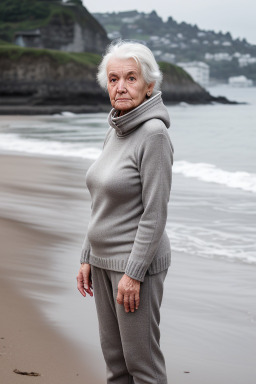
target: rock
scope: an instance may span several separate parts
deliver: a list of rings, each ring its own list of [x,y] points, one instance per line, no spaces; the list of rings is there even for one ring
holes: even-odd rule
[[[88,53],[68,53],[51,50],[42,50],[4,45],[0,47],[0,114],[45,114],[58,113],[64,110],[68,110],[77,113],[104,111],[109,110],[110,106],[108,94],[100,88],[96,81],[97,67],[100,61],[100,56]],[[163,87],[163,98],[166,103],[176,103],[180,102],[195,103],[208,103],[212,101],[229,103],[226,99],[216,99],[191,79],[189,75],[182,69],[171,64],[161,63],[164,76]]]

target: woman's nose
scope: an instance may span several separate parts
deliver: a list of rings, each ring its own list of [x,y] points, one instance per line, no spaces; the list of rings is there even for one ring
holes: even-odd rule
[[[120,79],[118,83],[117,92],[122,93],[126,92],[127,90],[125,86],[125,81],[121,79]]]

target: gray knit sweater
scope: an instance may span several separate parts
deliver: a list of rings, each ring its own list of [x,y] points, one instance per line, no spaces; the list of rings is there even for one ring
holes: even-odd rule
[[[173,157],[173,147],[167,131],[170,125],[169,115],[162,101],[160,91],[139,106],[125,115],[118,117],[115,109],[111,110],[108,120],[110,127],[107,133],[102,153],[98,159],[89,168],[86,177],[86,183],[91,194],[92,204],[91,216],[81,255],[81,262],[89,263],[97,267],[123,272],[136,280],[143,281],[147,271],[151,274],[157,273],[168,268],[171,255],[169,239],[165,231],[167,208],[170,193]]]

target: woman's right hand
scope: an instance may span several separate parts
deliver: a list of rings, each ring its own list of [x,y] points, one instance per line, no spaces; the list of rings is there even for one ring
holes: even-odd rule
[[[91,273],[91,268],[90,264],[89,264],[83,263],[85,264],[81,264],[78,274],[77,279],[77,287],[82,296],[86,297],[86,293],[87,293],[91,296],[93,296],[92,288]]]

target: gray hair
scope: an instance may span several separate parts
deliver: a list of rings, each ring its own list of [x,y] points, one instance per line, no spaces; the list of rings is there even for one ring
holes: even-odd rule
[[[112,43],[108,46],[105,54],[100,64],[98,69],[97,78],[98,82],[103,89],[107,89],[107,84],[108,80],[107,75],[107,66],[110,59],[115,58],[124,59],[128,59],[133,58],[141,68],[142,75],[147,84],[155,83],[155,89],[159,89],[162,79],[162,74],[151,50],[143,44],[135,42],[119,41],[115,43]]]

